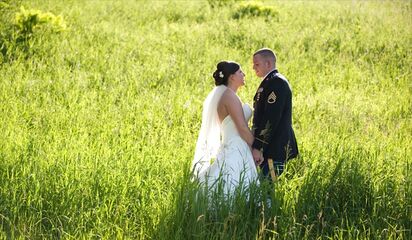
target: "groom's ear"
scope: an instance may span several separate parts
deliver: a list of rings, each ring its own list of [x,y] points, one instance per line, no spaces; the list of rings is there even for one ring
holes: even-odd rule
[[[266,68],[270,68],[271,67],[271,63],[269,59],[265,59],[265,64]]]

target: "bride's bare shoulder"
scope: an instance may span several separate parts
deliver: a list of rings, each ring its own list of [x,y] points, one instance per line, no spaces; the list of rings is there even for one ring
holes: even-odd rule
[[[226,103],[230,103],[239,102],[239,98],[238,97],[234,91],[230,89],[226,89],[222,96],[221,101],[222,102]]]
[[[227,88],[224,92],[222,96],[223,97],[228,98],[232,98],[236,97],[236,95],[234,91],[228,88]]]

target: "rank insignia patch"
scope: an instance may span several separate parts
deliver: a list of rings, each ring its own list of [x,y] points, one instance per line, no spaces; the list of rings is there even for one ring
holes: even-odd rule
[[[267,102],[271,104],[272,104],[276,102],[276,98],[277,98],[274,92],[272,91],[268,97]]]

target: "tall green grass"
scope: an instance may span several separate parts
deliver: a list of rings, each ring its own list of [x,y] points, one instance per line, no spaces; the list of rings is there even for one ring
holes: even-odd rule
[[[140,239],[410,239],[412,224],[412,83],[411,78],[412,6],[410,1],[362,1],[326,2],[266,1],[257,5],[243,5],[234,1],[23,1],[2,1],[0,7],[0,133],[0,238],[7,239],[61,238],[66,239],[115,238]],[[278,54],[278,69],[289,79],[293,89],[293,120],[301,155],[288,163],[286,171],[275,184],[254,189],[253,201],[247,201],[241,195],[210,210],[207,198],[199,197],[197,184],[190,181],[190,166],[200,124],[202,101],[213,86],[211,75],[217,62],[223,59],[238,60],[246,73],[246,86],[239,91],[242,101],[250,103],[260,80],[253,74],[251,54],[260,47],[270,47]],[[67,30],[54,32],[52,23],[47,21],[29,35],[20,32],[14,18],[21,8],[62,16]],[[259,201],[266,198],[265,194],[271,194],[272,208],[263,207]],[[260,9],[272,9],[270,15],[256,13]]]

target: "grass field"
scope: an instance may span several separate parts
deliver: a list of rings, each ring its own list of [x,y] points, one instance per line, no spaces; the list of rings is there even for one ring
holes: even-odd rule
[[[412,215],[412,1],[271,1],[242,3],[233,1],[169,1],[25,0],[0,0],[0,239],[333,239],[412,239]],[[243,198],[236,198],[233,206],[223,201],[216,210],[208,210],[205,200],[195,201],[196,185],[190,181],[190,167],[199,128],[202,102],[213,86],[212,74],[218,61],[228,59],[239,62],[246,74],[246,86],[238,91],[242,101],[250,103],[260,80],[253,74],[251,54],[260,47],[270,47],[277,53],[279,70],[289,79],[293,90],[293,120],[301,155],[288,163],[286,171],[272,189],[272,209],[249,206]]]

